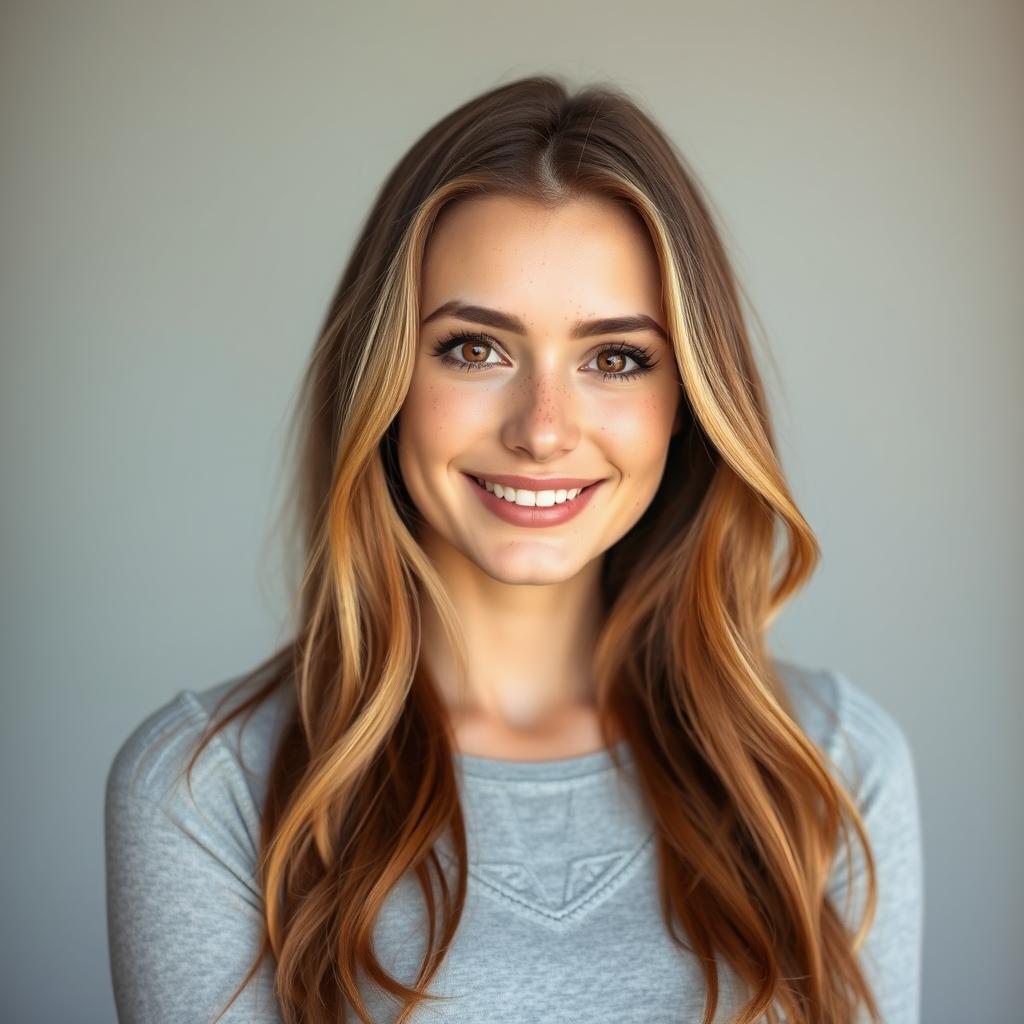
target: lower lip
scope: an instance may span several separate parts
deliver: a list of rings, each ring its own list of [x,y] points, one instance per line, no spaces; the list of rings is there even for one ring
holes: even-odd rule
[[[474,478],[467,474],[462,474],[487,509],[503,520],[515,525],[529,527],[544,527],[558,525],[574,518],[588,505],[593,495],[605,481],[599,481],[584,489],[576,499],[547,507],[537,507],[521,506],[497,496],[478,484]]]

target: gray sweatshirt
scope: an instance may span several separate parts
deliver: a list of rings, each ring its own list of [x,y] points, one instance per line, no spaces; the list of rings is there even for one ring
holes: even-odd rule
[[[456,769],[466,817],[470,862],[467,901],[455,942],[429,990],[447,999],[421,1004],[414,1021],[658,1024],[701,1020],[706,990],[696,959],[673,944],[660,917],[652,818],[636,782],[632,754],[624,742],[619,744],[627,772],[620,780],[607,751],[543,762],[512,762],[456,752]],[[171,783],[219,699],[234,679],[204,690],[183,690],[140,723],[117,750],[106,783],[105,826],[109,948],[115,1000],[121,1024],[209,1023],[245,974],[257,947],[263,904],[256,873],[259,821],[273,746],[295,701],[292,692],[280,692],[259,707],[242,731],[239,716],[206,748],[193,774],[193,795]],[[880,893],[876,918],[861,956],[886,1024],[919,1024],[923,915],[923,860],[915,768],[905,732],[880,704],[840,673],[776,661],[803,729],[835,762],[855,796],[873,845]],[[411,986],[425,948],[426,916],[416,878],[404,878],[388,898],[376,923],[375,946],[384,968]],[[284,1019],[274,999],[271,963],[267,960],[222,1021],[277,1024]],[[841,845],[829,888],[850,923],[858,920],[864,894],[862,853],[854,839],[852,906],[843,910],[849,866]],[[716,1024],[729,1022],[746,995],[736,975],[723,964]],[[395,1021],[396,1005],[364,981],[362,996],[376,1024]],[[451,864],[450,849],[443,843],[439,852]]]

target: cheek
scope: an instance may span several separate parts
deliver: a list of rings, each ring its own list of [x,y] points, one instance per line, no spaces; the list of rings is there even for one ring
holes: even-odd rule
[[[600,435],[625,470],[642,473],[647,466],[658,466],[662,463],[668,447],[675,410],[671,403],[672,396],[650,393],[630,396],[629,400],[606,403],[601,410],[599,421]]]
[[[455,454],[466,446],[487,422],[492,412],[492,404],[482,388],[462,388],[427,378],[412,383],[402,408],[401,421],[403,441],[421,455],[442,459]]]

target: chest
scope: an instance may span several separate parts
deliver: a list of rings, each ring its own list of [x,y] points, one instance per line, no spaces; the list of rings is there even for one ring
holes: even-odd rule
[[[701,1020],[704,1004],[704,981],[696,959],[672,941],[661,918],[653,821],[628,784],[620,784],[612,772],[572,786],[540,782],[512,786],[478,780],[463,794],[469,851],[468,897],[453,945],[430,988],[447,1001],[421,1007],[413,1021],[564,1022],[598,1019],[649,1024]],[[385,903],[374,940],[385,967],[406,983],[413,982],[424,953],[427,923],[416,879],[404,879]],[[739,993],[726,973],[715,1024],[723,1024],[740,1005]],[[391,1021],[394,1006],[365,993],[375,1021]],[[438,848],[446,865],[455,865],[445,842]]]

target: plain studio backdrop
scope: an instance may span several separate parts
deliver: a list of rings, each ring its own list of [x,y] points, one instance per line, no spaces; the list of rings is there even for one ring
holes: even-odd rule
[[[183,688],[202,689],[247,670],[283,640],[282,554],[269,533],[281,498],[284,426],[302,368],[361,219],[394,161],[431,122],[480,91],[535,71],[622,85],[668,130],[709,192],[737,271],[765,327],[761,355],[787,477],[825,553],[819,572],[773,627],[772,650],[804,664],[839,669],[883,703],[905,728],[915,756],[922,810],[926,884],[922,1019],[929,1024],[1002,1024],[1023,1019],[1019,950],[1024,946],[1021,719],[1022,609],[1022,316],[1024,8],[1020,3],[628,3],[407,4],[7,2],[0,27],[0,124],[2,143],[0,450],[3,703],[0,771],[4,841],[0,1018],[21,1022],[105,1022],[114,1019],[106,940],[102,826],[104,779],[116,748],[138,721]]]

